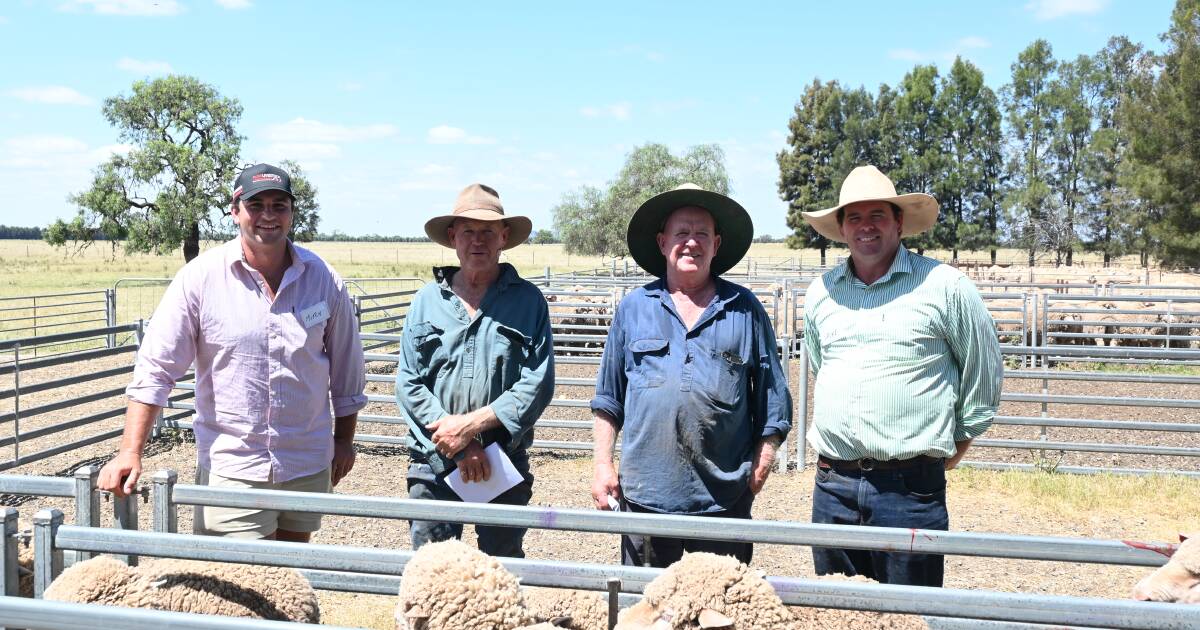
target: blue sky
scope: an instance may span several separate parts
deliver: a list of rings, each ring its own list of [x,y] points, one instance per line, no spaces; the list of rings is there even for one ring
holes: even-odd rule
[[[322,231],[419,235],[426,218],[447,211],[459,189],[476,180],[497,187],[509,213],[530,215],[536,229],[551,227],[551,209],[564,193],[586,184],[602,185],[614,176],[633,146],[659,141],[678,151],[699,143],[719,143],[726,151],[734,197],[750,210],[758,232],[784,236],[786,207],[777,195],[775,154],[784,146],[787,121],[804,86],[816,77],[850,86],[896,84],[915,63],[937,63],[944,71],[958,53],[981,67],[993,88],[1005,84],[1018,52],[1038,37],[1049,40],[1058,59],[1095,52],[1117,33],[1157,50],[1174,2],[1159,0],[1027,0],[984,2],[562,2],[453,3],[232,0],[2,0],[0,15],[0,225],[41,225],[76,214],[65,197],[88,186],[91,169],[121,145],[99,110],[104,97],[128,92],[133,81],[172,72],[193,75],[243,104],[244,161],[298,160],[321,191]]]

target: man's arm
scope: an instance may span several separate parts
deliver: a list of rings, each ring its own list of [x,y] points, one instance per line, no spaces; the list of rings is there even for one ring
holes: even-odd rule
[[[946,460],[945,465],[945,470],[951,470],[955,468],[965,455],[973,439],[970,438],[962,440],[955,440],[956,452],[954,456]]]
[[[98,489],[112,493],[117,497],[123,497],[132,493],[142,472],[142,451],[161,408],[157,406],[139,402],[131,399],[127,404],[124,429],[120,446],[117,455],[103,466],[99,474],[97,482]]]
[[[759,435],[759,440],[754,449],[750,482],[750,491],[756,495],[762,488],[770,474],[777,450],[790,431],[792,423],[792,402],[786,375],[779,359],[773,328],[765,310],[755,298],[753,302],[753,353],[750,376],[750,411],[754,427]]]
[[[531,321],[528,353],[521,366],[519,379],[491,402],[487,413],[494,417],[509,435],[509,446],[515,446],[523,441],[550,402],[553,394],[555,381],[552,331],[546,299],[530,285],[524,285],[518,299],[527,299],[533,302],[538,314]],[[486,414],[477,420],[490,420]],[[513,340],[509,343],[525,343]]]
[[[945,333],[946,341],[960,372],[960,376],[955,415],[954,439],[955,443],[968,442],[985,432],[991,423],[999,405],[1003,375],[1003,361],[993,320],[973,283],[965,277],[959,277],[952,288],[947,300],[949,317]],[[959,458],[965,450],[964,446],[955,457]]]
[[[354,448],[354,437],[356,432],[357,412],[344,416],[336,417],[334,424],[334,451],[331,466],[331,485],[336,486],[352,469],[356,459],[356,452]]]
[[[749,484],[749,488],[752,494],[757,495],[763,488],[773,466],[777,450],[783,439],[779,434],[774,434],[761,440],[755,447],[752,472]]]
[[[615,444],[619,429],[615,420],[608,414],[602,411],[595,411],[593,433],[594,449],[593,453],[594,465],[593,483],[591,492],[596,508],[600,510],[608,510],[613,509],[608,500],[619,501],[621,495],[617,470],[614,461]]]

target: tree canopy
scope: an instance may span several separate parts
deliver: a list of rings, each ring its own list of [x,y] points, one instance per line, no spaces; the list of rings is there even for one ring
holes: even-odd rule
[[[711,191],[729,195],[729,184],[722,149],[716,145],[697,145],[677,157],[663,144],[645,144],[628,153],[624,167],[603,190],[588,185],[567,193],[552,210],[555,231],[569,252],[588,255],[627,256],[626,233],[629,220],[640,205],[652,196],[689,182]]]

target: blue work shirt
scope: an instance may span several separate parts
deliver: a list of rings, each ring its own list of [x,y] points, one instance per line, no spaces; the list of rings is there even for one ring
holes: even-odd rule
[[[621,301],[608,336],[591,409],[611,416],[622,431],[620,474],[622,492],[627,500],[654,511],[682,514],[702,514],[729,510],[748,489],[755,445],[773,434],[785,438],[791,426],[792,403],[778,355],[773,328],[764,308],[750,290],[717,277],[716,294],[691,330],[687,330],[675,307],[665,282],[661,279],[633,291]]]
[[[448,414],[464,414],[490,405],[502,425],[481,434],[483,444],[500,443],[519,470],[528,469],[527,448],[533,441],[533,426],[550,401],[554,390],[553,344],[547,303],[538,288],[520,277],[510,264],[501,263],[498,279],[489,287],[474,317],[469,316],[461,300],[453,293],[450,284],[457,267],[435,267],[434,280],[417,292],[409,309],[401,337],[396,386],[397,402],[408,424],[407,442],[413,462],[427,463],[437,476],[456,467],[453,461],[436,452],[427,425]]]

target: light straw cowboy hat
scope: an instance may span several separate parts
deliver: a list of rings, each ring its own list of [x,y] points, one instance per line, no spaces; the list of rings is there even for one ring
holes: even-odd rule
[[[503,221],[509,228],[509,236],[502,249],[510,249],[525,242],[532,231],[532,223],[528,217],[517,215],[506,216],[498,194],[492,187],[476,183],[468,186],[459,193],[451,214],[434,217],[425,223],[425,232],[432,241],[446,247],[453,248],[447,230],[454,220],[459,218],[483,221]]]
[[[837,216],[838,211],[850,204],[865,201],[881,201],[893,203],[901,209],[903,218],[902,238],[919,234],[932,228],[937,219],[939,206],[935,198],[925,193],[913,193],[898,195],[891,180],[874,166],[868,165],[854,168],[841,185],[838,206],[813,212],[802,212],[802,216],[819,234],[833,241],[847,242],[840,232]]]
[[[676,188],[659,194],[645,201],[632,216],[627,229],[627,242],[631,255],[640,267],[656,277],[666,277],[666,260],[657,243],[657,234],[663,230],[665,221],[678,208],[691,206],[706,209],[713,218],[717,233],[721,238],[721,245],[711,261],[710,271],[711,275],[719,275],[735,266],[744,256],[750,247],[753,237],[753,223],[747,211],[737,202],[722,194],[702,189],[693,183],[685,183]]]

